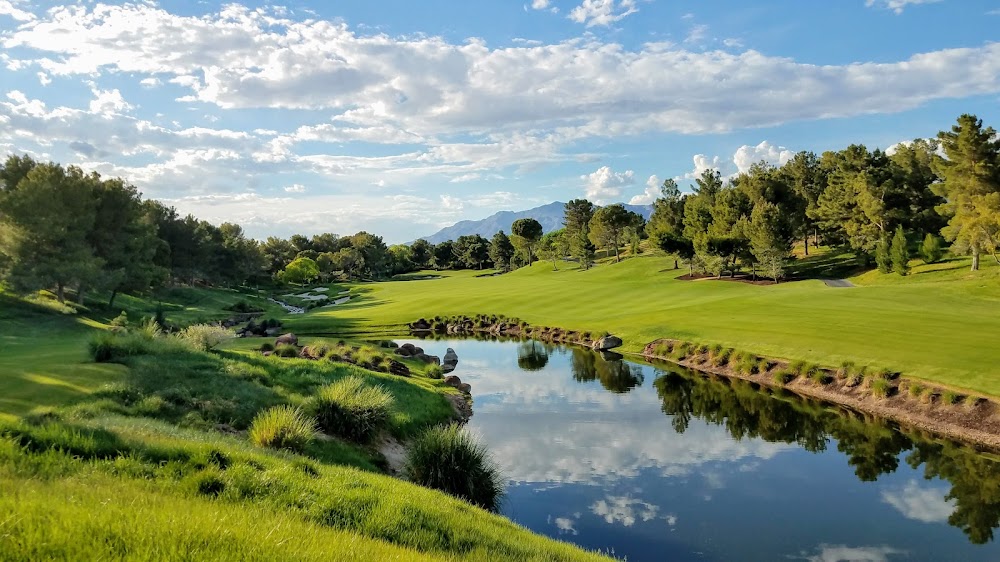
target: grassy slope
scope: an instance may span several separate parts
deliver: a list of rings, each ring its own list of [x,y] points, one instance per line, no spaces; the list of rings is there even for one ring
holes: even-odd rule
[[[469,272],[450,273],[441,279],[360,285],[353,291],[361,296],[343,306],[292,319],[288,327],[301,332],[344,332],[399,328],[401,324],[426,316],[487,313],[514,316],[533,324],[594,331],[608,330],[624,338],[627,351],[638,351],[654,338],[669,337],[723,345],[776,357],[807,360],[833,366],[844,360],[899,370],[911,376],[1000,397],[1000,377],[995,369],[1000,362],[1000,346],[995,344],[1000,327],[1000,266],[984,262],[984,270],[972,276],[965,271],[969,261],[960,259],[932,266],[915,265],[910,277],[868,273],[852,279],[860,286],[852,289],[833,289],[816,280],[760,286],[716,280],[682,281],[675,278],[685,272],[672,270],[673,261],[662,256],[647,255],[583,271],[562,264],[558,272],[545,262],[503,276],[480,278]]]
[[[390,421],[390,431],[401,438],[452,415],[440,391],[441,382],[418,376],[402,379],[327,362],[266,358],[246,353],[258,341],[240,340],[219,353],[179,353],[129,359],[124,366],[88,362],[85,343],[101,324],[0,294],[0,510],[17,515],[0,522],[0,551],[16,559],[89,559],[109,556],[134,559],[310,560],[314,559],[483,560],[596,560],[600,557],[533,534],[504,519],[442,494],[376,473],[372,450],[335,440],[315,442],[302,457],[252,448],[244,439],[201,429],[222,421],[243,429],[256,411],[275,403],[301,403],[319,386],[347,374],[357,374],[388,387],[399,406]],[[241,298],[229,291],[180,290],[166,306],[168,321],[181,322],[227,316],[220,308]],[[151,302],[125,298],[118,304],[134,318],[156,310]],[[101,320],[118,315],[114,310],[95,310],[85,314]]]

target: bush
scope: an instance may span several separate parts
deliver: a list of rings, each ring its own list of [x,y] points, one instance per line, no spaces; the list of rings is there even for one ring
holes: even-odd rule
[[[314,420],[306,415],[299,409],[288,405],[281,405],[269,409],[257,415],[253,420],[249,429],[249,438],[253,445],[276,449],[286,449],[295,452],[302,452],[305,448],[315,438],[316,430],[316,424]]]
[[[264,352],[268,352],[268,351],[272,352],[275,350],[275,346],[271,343],[269,342],[265,342],[259,347],[259,351]]]
[[[348,376],[319,390],[316,396],[309,400],[306,407],[307,411],[314,416],[320,428],[328,434],[336,435],[359,442],[367,442],[387,424],[394,402],[393,396],[380,385],[368,385],[358,376]]]
[[[129,357],[154,354],[177,349],[177,344],[166,338],[151,338],[146,331],[130,331],[125,333],[105,332],[94,335],[88,343],[89,353],[95,362],[114,362]]]
[[[433,379],[439,379],[443,378],[443,369],[440,365],[432,364],[426,368],[425,373],[426,376]]]
[[[920,249],[920,254],[923,261],[927,264],[932,264],[940,261],[944,253],[940,238],[932,234],[928,233],[923,242]]]
[[[127,328],[129,323],[128,318],[126,311],[122,311],[117,317],[113,319],[109,322],[109,326],[116,328]]]
[[[281,344],[274,349],[274,355],[285,358],[294,358],[299,356],[299,349],[295,345],[289,344]]]
[[[197,351],[210,351],[222,343],[234,337],[231,331],[218,326],[203,324],[188,326],[176,336],[191,348]]]
[[[890,382],[888,379],[880,378],[876,378],[871,381],[871,386],[870,388],[872,395],[878,398],[884,398],[888,397],[891,389]]]
[[[493,512],[498,512],[504,492],[504,479],[498,466],[484,446],[470,434],[455,424],[444,427],[431,428],[414,440],[409,449],[405,465],[405,473],[410,480],[418,484],[443,491]]]

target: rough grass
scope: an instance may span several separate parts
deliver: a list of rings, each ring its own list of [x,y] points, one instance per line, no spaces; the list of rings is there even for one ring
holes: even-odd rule
[[[357,333],[369,331],[397,331],[406,323],[422,317],[503,313],[537,326],[556,326],[570,330],[598,332],[606,330],[624,339],[624,351],[639,352],[645,344],[660,338],[707,342],[766,356],[833,365],[846,361],[901,372],[906,376],[1000,396],[1000,381],[992,367],[1000,362],[1000,346],[996,346],[991,334],[1000,333],[1000,316],[993,313],[1000,304],[1000,267],[984,259],[982,272],[969,274],[967,259],[914,266],[912,274],[905,277],[868,273],[851,279],[858,287],[847,289],[830,288],[815,280],[761,286],[725,281],[680,281],[670,258],[649,254],[583,271],[567,266],[556,272],[540,263],[502,276],[478,278],[467,272],[437,272],[438,280],[354,284],[352,301],[332,310],[321,310],[288,320],[288,326],[298,333]]]
[[[383,386],[366,384],[362,378],[355,376],[348,376],[322,388],[306,404],[306,410],[316,419],[319,426],[326,433],[339,436],[362,443],[369,441],[388,424],[394,404],[394,397]]]
[[[416,438],[410,445],[404,469],[407,476],[413,482],[449,493],[490,511],[498,511],[504,494],[505,481],[499,469],[486,448],[473,436],[456,423],[448,426],[431,428]]]
[[[316,420],[305,414],[298,408],[287,405],[281,405],[273,407],[258,414],[251,423],[249,430],[250,441],[257,446],[296,452],[303,452],[316,436]]]

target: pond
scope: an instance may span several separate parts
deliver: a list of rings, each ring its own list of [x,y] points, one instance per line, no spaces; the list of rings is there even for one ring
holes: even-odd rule
[[[588,350],[530,342],[455,340],[408,340],[441,357],[452,346],[460,358],[455,374],[472,385],[475,413],[468,426],[482,437],[510,480],[503,514],[535,532],[635,561],[656,560],[867,560],[1000,560],[1000,548],[992,539],[1000,517],[1000,463],[965,446],[922,438],[879,421],[787,394],[773,395],[746,382],[701,375],[671,364],[648,364],[605,358]]]

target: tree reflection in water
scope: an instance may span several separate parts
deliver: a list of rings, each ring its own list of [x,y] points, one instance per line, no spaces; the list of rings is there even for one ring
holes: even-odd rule
[[[644,380],[643,367],[621,360],[621,355],[613,354],[608,354],[608,360],[591,350],[580,348],[572,348],[571,367],[574,380],[582,382],[588,382],[598,380],[605,389],[614,393],[625,393],[636,387],[641,386]]]
[[[551,346],[547,346],[539,341],[529,340],[520,343],[518,346],[518,355],[517,364],[522,370],[529,371],[538,371],[543,369],[548,364],[551,351]]]
[[[930,441],[908,434],[880,419],[867,417],[783,392],[776,393],[752,383],[690,372],[676,366],[659,364],[654,385],[662,403],[662,411],[669,416],[674,430],[683,434],[694,417],[721,426],[735,439],[758,438],[771,442],[795,443],[810,451],[817,452],[825,450],[829,439],[836,440],[838,450],[845,454],[857,477],[863,481],[876,481],[880,476],[897,470],[901,453],[909,451],[905,461],[916,470],[923,464],[925,479],[942,478],[952,485],[946,499],[954,501],[955,508],[948,520],[949,524],[962,529],[972,543],[979,544],[990,542],[1000,522],[1000,463],[968,447],[949,442]],[[577,358],[574,352],[573,371],[577,377]]]

